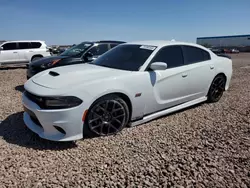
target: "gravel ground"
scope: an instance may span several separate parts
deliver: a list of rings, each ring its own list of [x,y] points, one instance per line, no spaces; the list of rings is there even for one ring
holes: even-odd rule
[[[126,129],[116,136],[93,138],[75,142],[63,143],[52,142],[41,139],[25,127],[22,118],[21,94],[26,73],[24,68],[0,69],[0,117],[3,121],[0,125],[0,187],[112,187],[240,187],[245,188],[250,187],[250,71],[250,54],[233,54],[234,71],[230,89],[217,104],[204,104],[164,117],[143,125]]]

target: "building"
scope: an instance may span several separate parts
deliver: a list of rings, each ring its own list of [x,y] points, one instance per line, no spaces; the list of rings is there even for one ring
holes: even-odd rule
[[[250,34],[248,35],[242,35],[224,36],[206,37],[198,37],[197,40],[197,44],[199,44],[207,47],[226,48],[237,48],[242,50],[240,51],[246,51],[250,50]]]

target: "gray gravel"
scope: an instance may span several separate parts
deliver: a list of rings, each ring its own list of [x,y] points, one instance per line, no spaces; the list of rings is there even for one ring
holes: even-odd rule
[[[234,73],[229,91],[225,93],[220,102],[213,104],[203,104],[156,120],[146,124],[124,130],[116,136],[102,137],[66,143],[59,143],[43,140],[26,128],[22,120],[22,112],[21,97],[22,85],[25,81],[26,70],[22,68],[8,69],[0,69],[0,117],[3,121],[0,125],[0,187],[106,187],[208,187],[240,187],[245,188],[250,187],[250,70],[250,54],[233,55]]]

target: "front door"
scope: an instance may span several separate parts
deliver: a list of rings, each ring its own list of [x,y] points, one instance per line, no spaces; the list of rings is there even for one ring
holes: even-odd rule
[[[1,46],[3,48],[0,51],[0,63],[3,64],[7,64],[18,63],[19,59],[18,51],[17,48],[17,44],[13,42],[8,42],[10,43],[6,43]]]
[[[188,86],[188,82],[185,73],[185,69],[183,55],[181,46],[176,45],[172,46],[168,46],[161,49],[155,56],[150,63],[157,62],[163,62],[167,63],[168,68],[165,70],[157,70],[159,71],[148,70],[149,74],[148,75],[149,82],[151,85],[152,90],[147,93],[152,100],[146,101],[146,104],[144,114],[145,115],[149,114],[178,105],[187,101],[186,90]]]

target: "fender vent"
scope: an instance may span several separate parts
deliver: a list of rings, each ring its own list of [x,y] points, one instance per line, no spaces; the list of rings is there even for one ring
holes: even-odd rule
[[[48,73],[52,76],[59,76],[60,74],[56,72],[52,71],[51,71]]]

